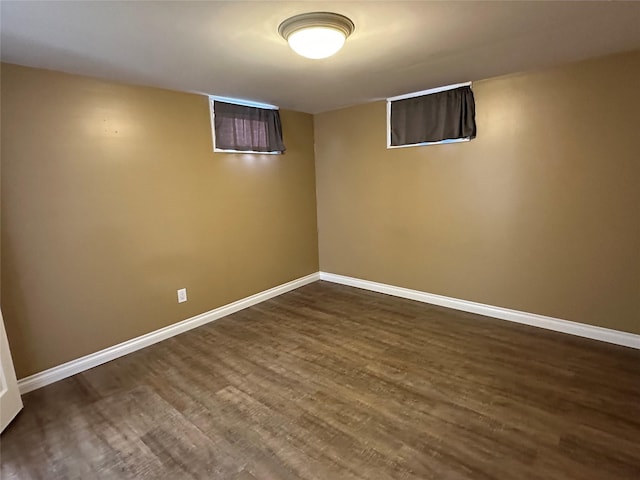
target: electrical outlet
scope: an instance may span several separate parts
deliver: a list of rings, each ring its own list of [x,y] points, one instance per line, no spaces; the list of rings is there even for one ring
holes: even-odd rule
[[[182,303],[187,301],[187,290],[186,288],[182,288],[182,289],[177,290],[178,303]]]

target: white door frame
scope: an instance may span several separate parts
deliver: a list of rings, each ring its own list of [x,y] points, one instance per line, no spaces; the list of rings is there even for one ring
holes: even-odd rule
[[[0,432],[4,430],[7,426],[15,417],[23,407],[10,351],[1,311],[0,309]]]

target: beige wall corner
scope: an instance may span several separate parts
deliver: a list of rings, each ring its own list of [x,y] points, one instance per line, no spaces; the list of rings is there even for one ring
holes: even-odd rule
[[[312,115],[281,111],[287,153],[281,156],[213,154],[207,97],[203,96],[109,83],[79,76],[4,64],[2,68],[2,307],[18,377],[23,377],[174,323],[318,270]],[[189,301],[178,305],[175,290],[187,287]]]
[[[386,150],[384,101],[320,114],[315,117],[316,167],[320,261],[321,270],[452,297],[640,334],[640,170],[637,135],[640,100],[640,51],[592,60],[538,72],[508,76],[475,82],[478,138],[467,143]]]

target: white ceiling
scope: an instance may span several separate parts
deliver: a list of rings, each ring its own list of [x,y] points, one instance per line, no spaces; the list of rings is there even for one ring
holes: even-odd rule
[[[99,77],[124,82],[259,101],[306,112],[314,113],[443,85],[492,77],[620,51],[640,49],[640,2],[460,2],[380,1],[371,2],[263,1],[194,2],[190,1],[22,2],[0,1],[2,61]],[[280,22],[289,16],[310,11],[331,11],[347,15],[357,27],[341,52],[326,60],[308,60],[293,53],[276,31]]]

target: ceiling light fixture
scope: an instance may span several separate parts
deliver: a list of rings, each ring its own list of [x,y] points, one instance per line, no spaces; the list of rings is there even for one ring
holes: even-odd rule
[[[278,28],[280,34],[289,44],[292,49],[298,54],[311,59],[319,59],[326,58],[338,52],[344,44],[346,39],[354,30],[354,23],[348,18],[339,14],[328,12],[313,12],[294,16],[283,21]]]

